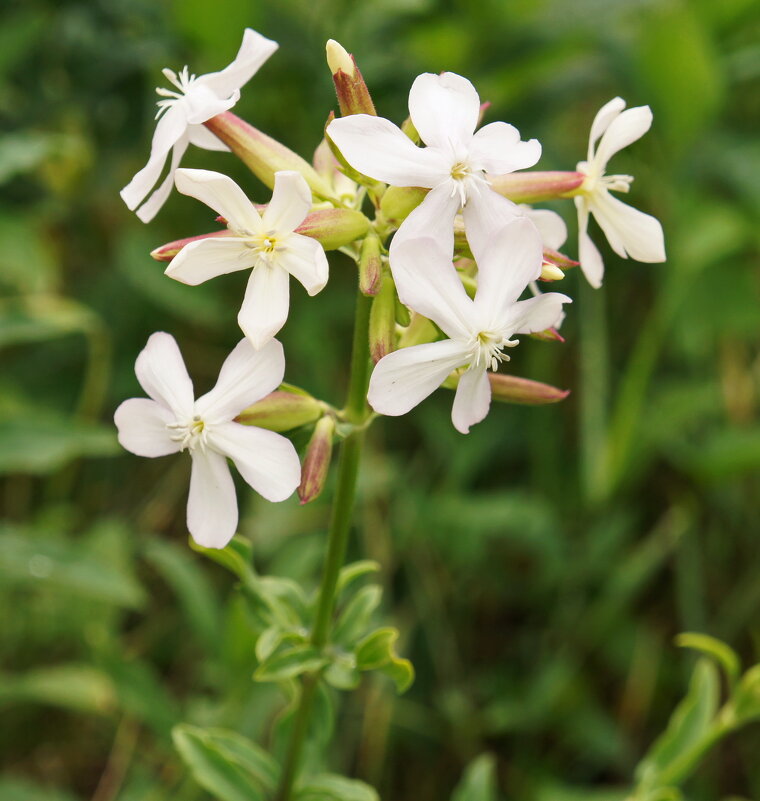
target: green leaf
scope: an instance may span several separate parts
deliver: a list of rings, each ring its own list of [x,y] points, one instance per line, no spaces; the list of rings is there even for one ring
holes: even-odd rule
[[[276,787],[279,775],[279,767],[272,757],[258,746],[238,733],[221,729],[204,729],[186,724],[180,724],[173,729],[172,735],[175,747],[197,782],[220,801],[263,801]]]
[[[392,627],[386,627],[377,630],[368,635],[359,642],[355,650],[358,670],[378,670],[386,675],[394,681],[398,692],[403,693],[412,683],[414,679],[414,668],[409,660],[398,657],[395,651],[395,644],[399,635],[398,630]]]
[[[677,635],[675,641],[677,646],[696,650],[716,660],[725,672],[730,684],[734,684],[738,678],[741,671],[741,664],[740,659],[736,652],[726,644],[719,640],[708,635],[697,633],[687,632]]]
[[[760,719],[760,663],[749,669],[741,679],[733,697],[733,706],[736,717],[742,723]]]
[[[245,581],[254,575],[251,564],[252,558],[252,545],[250,541],[240,536],[236,535],[225,548],[221,549],[206,548],[197,544],[191,537],[188,542],[192,549],[224,567],[238,577],[241,581]]]
[[[0,801],[79,801],[79,798],[65,791],[51,787],[39,785],[25,779],[8,777],[0,779]]]
[[[319,670],[328,663],[328,659],[312,646],[308,644],[298,644],[276,653],[259,665],[252,678],[257,681],[280,681],[293,678],[303,673]]]
[[[378,585],[370,585],[360,589],[347,604],[338,618],[332,637],[333,641],[346,647],[350,648],[359,638],[363,636],[368,626],[371,616],[380,603],[382,591]]]
[[[116,705],[116,696],[113,684],[108,676],[101,671],[89,665],[81,664],[68,664],[28,671],[23,675],[0,674],[0,705],[16,702],[29,702],[52,705],[86,713],[107,714],[113,711]]]
[[[452,794],[451,801],[496,801],[497,797],[496,774],[496,760],[492,754],[482,754],[470,763],[466,769],[464,775]]]
[[[339,690],[354,690],[358,685],[361,679],[354,655],[340,655],[335,657],[325,670],[323,674],[324,680],[329,684]]]
[[[344,566],[340,571],[336,586],[336,597],[339,597],[346,588],[357,579],[370,573],[378,572],[381,567],[379,563],[373,560],[361,560]]]
[[[303,785],[297,788],[295,794],[295,801],[380,801],[377,792],[370,786],[363,782],[332,774],[323,774],[309,778]]]
[[[69,299],[53,295],[32,295],[27,297],[6,299],[0,302],[0,347],[45,341],[74,333],[84,333],[101,332],[102,323],[92,310],[80,303]]]

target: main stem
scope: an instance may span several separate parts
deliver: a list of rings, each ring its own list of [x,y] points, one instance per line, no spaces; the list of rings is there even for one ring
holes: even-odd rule
[[[369,357],[368,328],[371,299],[357,292],[349,385],[345,413],[346,419],[357,428],[346,437],[341,447],[338,464],[337,487],[330,520],[327,551],[311,639],[313,646],[318,649],[324,647],[329,640],[338,577],[344,563],[354,504],[357,478],[364,436],[363,424],[367,417],[366,395],[369,377]],[[289,801],[297,774],[318,681],[317,674],[308,674],[302,679],[300,699],[278,789],[277,801]]]

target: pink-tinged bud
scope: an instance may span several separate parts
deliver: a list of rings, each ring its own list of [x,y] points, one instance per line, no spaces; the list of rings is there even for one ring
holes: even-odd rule
[[[540,332],[536,332],[529,335],[530,337],[540,341],[564,343],[565,340],[556,328],[551,327]]]
[[[579,263],[561,252],[545,247],[544,249],[543,258],[544,262],[554,265],[564,271],[579,265]]]
[[[484,117],[491,105],[491,101],[486,101],[481,103],[479,109],[478,124],[477,122],[478,127],[482,125]]]
[[[195,241],[210,238],[215,238],[232,236],[236,236],[235,233],[227,229],[217,231],[172,241],[151,251],[150,256],[156,260],[162,262],[170,262],[179,252],[186,245]]]
[[[354,114],[365,114],[376,116],[376,110],[365,82],[353,56],[346,51],[339,43],[333,40],[328,40],[326,47],[326,52],[328,65],[331,70],[342,117]]]
[[[583,173],[576,172],[554,171],[528,171],[504,174],[499,176],[487,176],[492,189],[516,203],[523,203],[530,204],[549,200],[574,196],[586,177]]]
[[[380,289],[382,276],[381,242],[377,235],[370,233],[362,242],[359,264],[359,288],[362,293],[367,296],[377,295]]]
[[[299,388],[288,385],[282,384],[280,388],[242,411],[234,420],[238,423],[255,426],[277,432],[283,432],[313,422],[321,417],[324,412],[324,405],[318,400]]]
[[[333,440],[335,429],[335,422],[333,416],[325,415],[318,421],[307,447],[302,466],[301,481],[297,491],[302,505],[315,500],[321,493],[327,478],[332,454]]]
[[[208,120],[204,124],[210,131],[229,147],[264,184],[270,188],[274,188],[274,176],[276,172],[284,170],[295,170],[301,174],[315,195],[330,200],[334,200],[332,188],[307,161],[281,143],[265,134],[230,112],[224,112]]]
[[[385,220],[396,229],[406,218],[422,201],[430,190],[416,187],[400,187],[390,186],[383,195],[380,205],[380,209]]]
[[[375,364],[382,358],[395,349],[396,301],[395,285],[389,271],[383,271],[381,275],[381,282],[379,290],[372,303],[369,324],[369,344],[371,358]]]
[[[547,384],[511,375],[489,372],[488,375],[493,399],[503,402],[533,405],[543,405],[558,402],[564,399],[570,394],[570,390],[562,390]]]

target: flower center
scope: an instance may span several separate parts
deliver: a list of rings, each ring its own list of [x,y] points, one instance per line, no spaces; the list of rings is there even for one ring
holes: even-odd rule
[[[471,191],[478,191],[481,185],[489,186],[482,171],[472,166],[468,161],[463,160],[459,160],[451,166],[450,176],[453,181],[453,186],[450,196],[459,195],[460,207],[464,207],[467,200],[468,189]]]
[[[182,423],[178,422],[167,424],[167,429],[171,430],[170,437],[172,441],[180,443],[180,451],[188,450],[193,451],[197,446],[203,453],[207,445],[208,428],[199,415],[194,415],[190,421]]]
[[[167,80],[179,91],[175,91],[161,87],[156,87],[156,93],[165,99],[157,102],[159,109],[156,115],[156,120],[173,105],[189,92],[196,80],[196,76],[190,73],[186,64],[179,74],[168,68],[164,68],[162,71]]]
[[[581,191],[585,194],[592,194],[600,189],[604,191],[613,191],[627,193],[630,189],[630,185],[635,177],[628,175],[606,175],[598,169],[594,169],[593,164],[586,162],[580,162],[577,166],[578,171],[582,172],[586,176],[581,187]]]
[[[260,260],[266,263],[271,263],[276,259],[276,254],[284,248],[282,240],[277,238],[276,231],[269,231],[262,234],[252,234],[249,232],[237,232],[246,238],[246,245],[253,250]]]
[[[502,352],[504,347],[509,348],[517,345],[519,341],[510,339],[504,331],[481,331],[471,339],[470,350],[471,365],[478,366],[483,363],[486,368],[496,371],[500,362],[510,360],[509,356]]]

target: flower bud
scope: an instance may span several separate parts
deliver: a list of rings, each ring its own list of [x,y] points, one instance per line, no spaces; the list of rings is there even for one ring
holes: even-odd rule
[[[403,221],[422,201],[427,194],[429,190],[415,187],[400,187],[390,186],[383,195],[380,205],[380,209],[384,218],[397,229]]]
[[[525,203],[530,204],[549,200],[574,196],[585,179],[584,175],[579,172],[555,171],[527,171],[487,177],[492,189],[516,203]]]
[[[547,384],[507,374],[489,372],[488,377],[491,388],[492,398],[497,401],[531,405],[541,405],[558,402],[564,399],[570,394],[570,390],[562,390]]]
[[[188,244],[202,239],[232,236],[236,236],[235,233],[226,229],[172,241],[151,251],[150,256],[160,262],[169,262]]]
[[[375,364],[382,358],[395,349],[396,301],[395,285],[389,271],[382,271],[380,287],[372,303],[369,324],[369,342],[371,358]]]
[[[552,264],[564,271],[579,265],[579,262],[572,259],[566,255],[558,251],[545,247],[544,248],[543,259],[545,263]]]
[[[335,429],[335,421],[331,415],[325,415],[319,419],[307,447],[302,466],[301,481],[297,491],[302,505],[315,500],[322,492],[328,473],[332,454],[333,440]]]
[[[381,243],[377,234],[369,233],[362,242],[359,264],[359,289],[365,296],[376,296],[380,290],[382,275]]]
[[[376,116],[376,111],[365,82],[352,56],[337,42],[331,39],[327,42],[326,53],[328,65],[331,70],[342,117],[360,113]]]
[[[565,343],[565,340],[556,328],[552,327],[540,332],[535,332],[528,335],[532,338],[540,341]]]
[[[328,182],[323,179],[309,163],[284,145],[265,134],[230,112],[224,112],[206,121],[204,125],[216,136],[229,147],[266,186],[273,189],[275,173],[282,170],[295,170],[303,176],[313,193],[322,198],[334,201],[333,191]]]
[[[279,388],[262,399],[245,409],[235,418],[236,422],[246,425],[250,425],[278,432],[286,431],[313,422],[321,417],[324,412],[324,404],[301,389],[283,383]]]
[[[538,280],[551,282],[563,279],[565,274],[560,269],[550,262],[544,261],[542,264],[542,270]]]

